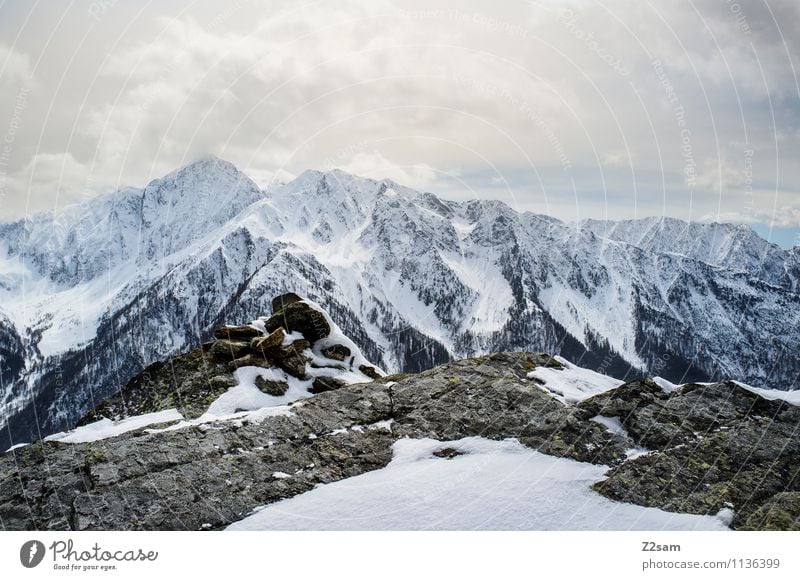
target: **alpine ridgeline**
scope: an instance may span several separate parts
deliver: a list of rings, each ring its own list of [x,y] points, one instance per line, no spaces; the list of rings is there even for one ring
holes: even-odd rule
[[[639,378],[626,383],[546,354],[525,352],[492,354],[447,363],[421,373],[384,376],[317,304],[288,293],[273,300],[273,314],[244,325],[219,327],[212,342],[151,366],[81,420],[80,427],[0,454],[0,528],[12,530],[159,529],[535,529],[800,530],[799,393],[759,389],[733,382],[674,385],[663,379]]]
[[[733,377],[754,385],[786,390],[796,388],[800,362],[800,249],[785,251],[765,241],[744,225],[686,223],[670,219],[568,223],[528,212],[520,213],[498,201],[451,202],[403,187],[389,180],[375,181],[337,171],[307,171],[289,183],[263,190],[228,162],[208,157],[137,189],[124,189],[62,211],[0,226],[0,449],[66,429],[150,364],[202,344],[223,321],[248,319],[252,312],[267,312],[270,297],[293,289],[321,304],[369,358],[389,371],[416,372],[455,358],[500,351],[529,350],[553,352],[621,379],[644,371],[678,382]]]

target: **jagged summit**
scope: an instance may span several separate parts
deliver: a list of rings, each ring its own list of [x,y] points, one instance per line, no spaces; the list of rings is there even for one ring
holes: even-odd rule
[[[232,163],[213,154],[206,154],[195,159],[170,172],[159,179],[168,180],[177,179],[180,175],[190,173],[222,173],[240,176],[245,179],[247,177]]]
[[[591,231],[602,239],[625,242],[647,251],[679,255],[735,271],[757,272],[760,278],[778,285],[786,285],[785,263],[787,259],[787,252],[776,245],[768,242],[762,238],[749,225],[711,222],[688,222],[668,217],[648,217],[635,220],[608,221],[604,220],[584,220],[578,225]],[[798,281],[795,275],[791,280],[796,290]]]

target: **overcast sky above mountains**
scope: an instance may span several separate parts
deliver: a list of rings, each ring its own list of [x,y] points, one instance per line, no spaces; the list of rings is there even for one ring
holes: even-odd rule
[[[499,198],[518,209],[550,214],[562,219],[621,218],[667,215],[692,220],[742,221],[783,246],[800,244],[800,120],[798,70],[800,8],[794,0],[748,2],[701,0],[668,7],[653,2],[456,2],[366,1],[337,3],[241,1],[220,9],[217,2],[76,2],[44,5],[13,0],[0,3],[0,221],[60,207],[126,184],[140,185],[204,154],[214,154],[234,162],[263,185],[308,169],[337,167],[370,177],[387,178],[452,199]]]

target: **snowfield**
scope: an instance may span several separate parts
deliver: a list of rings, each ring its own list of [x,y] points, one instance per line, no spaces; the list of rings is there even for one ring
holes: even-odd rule
[[[611,501],[591,490],[590,486],[603,478],[606,467],[549,456],[527,448],[514,440],[495,441],[473,437],[449,442],[403,439],[395,443],[393,461],[383,469],[318,487],[313,490],[267,506],[226,528],[233,531],[252,530],[622,530],[720,531],[728,529],[725,512],[718,517],[680,514]],[[464,454],[448,459],[434,456],[432,452],[449,448]]]

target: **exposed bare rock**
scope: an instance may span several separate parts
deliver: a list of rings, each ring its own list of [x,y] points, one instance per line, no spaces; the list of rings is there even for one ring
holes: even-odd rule
[[[248,340],[261,335],[261,333],[257,328],[247,325],[242,325],[238,326],[223,326],[216,329],[213,336],[218,339],[235,340]]]

